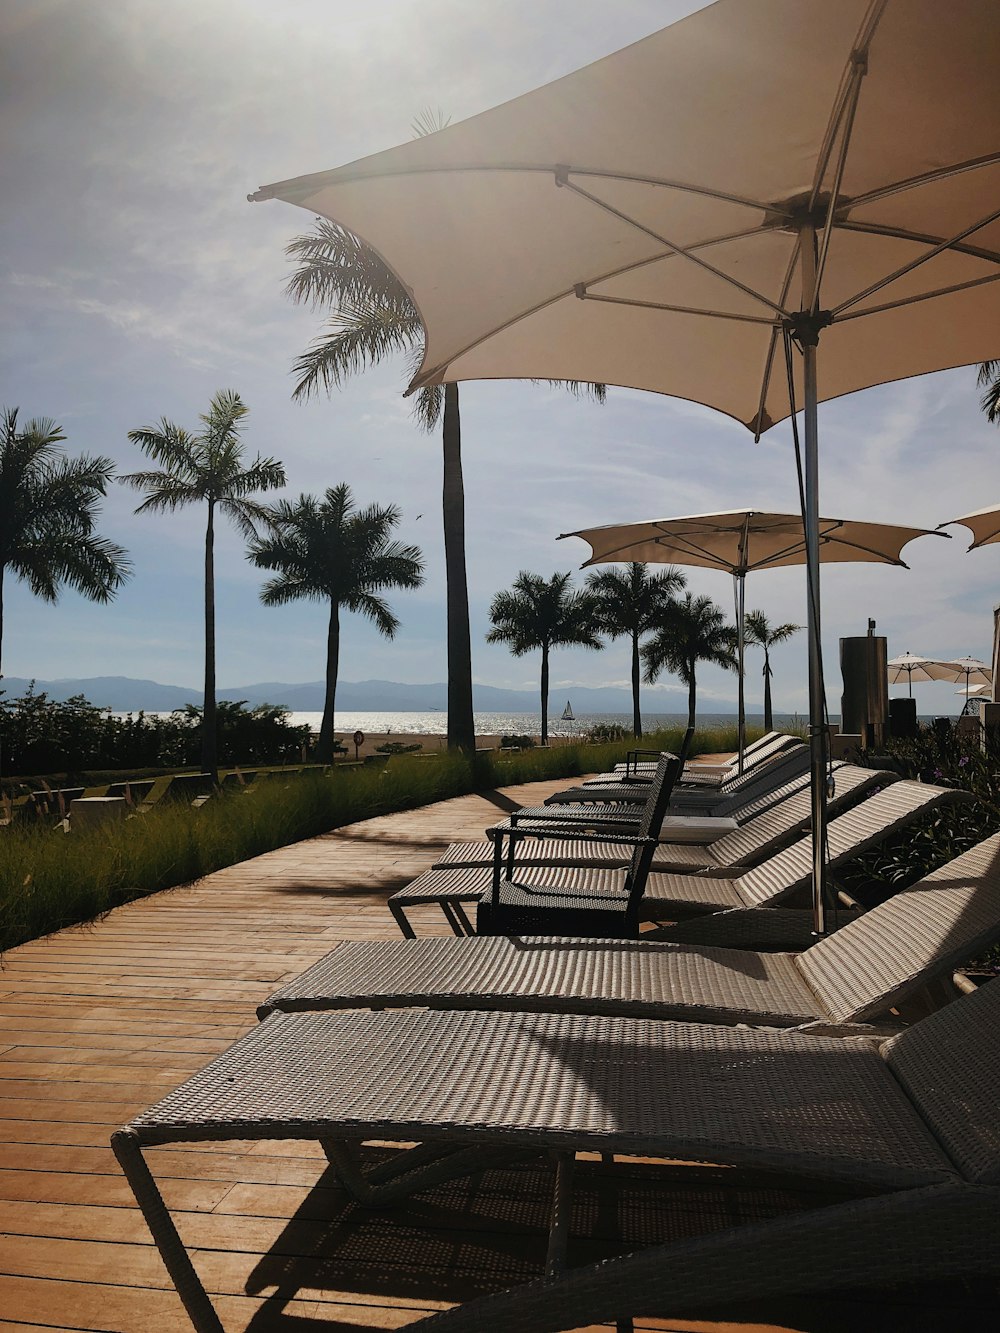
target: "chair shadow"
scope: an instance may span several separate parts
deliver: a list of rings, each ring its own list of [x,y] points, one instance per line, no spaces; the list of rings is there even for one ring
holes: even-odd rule
[[[250,1333],[312,1333],[313,1327],[347,1333],[371,1326],[333,1320],[321,1325],[286,1308],[300,1297],[350,1295],[413,1305],[415,1316],[440,1303],[461,1303],[534,1280],[544,1272],[553,1176],[543,1160],[493,1168],[427,1190],[388,1209],[363,1209],[352,1201],[327,1168],[269,1250],[255,1265],[246,1282],[246,1292],[265,1300],[247,1326]],[[577,1163],[569,1252],[571,1264],[590,1264],[634,1248],[706,1233],[817,1206],[815,1188],[776,1182],[773,1176],[742,1172],[739,1185],[727,1168],[620,1161],[607,1163],[594,1160]],[[397,1150],[368,1149],[366,1166]],[[857,1191],[843,1192],[830,1200],[857,1196]]]

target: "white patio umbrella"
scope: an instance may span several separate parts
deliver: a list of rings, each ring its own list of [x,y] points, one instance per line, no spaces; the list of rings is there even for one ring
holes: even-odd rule
[[[281,198],[338,221],[372,246],[408,286],[426,328],[423,361],[411,387],[480,377],[574,379],[647,389],[712,405],[759,433],[801,406],[804,414],[814,901],[816,930],[823,931],[826,737],[820,655],[817,403],[869,385],[1000,356],[1000,96],[996,95],[1000,5],[991,0],[721,0],[692,16],[594,64],[492,110],[348,166],[263,187],[251,199]]]
[[[939,663],[931,659],[910,653],[906,653],[888,661],[888,684],[893,685],[898,684],[905,678],[907,682],[909,697],[912,697],[912,684],[914,675],[920,681],[951,679]]]
[[[1000,507],[989,506],[945,523],[939,526],[964,525],[973,533],[973,540],[968,549],[970,552],[982,546],[1000,541]],[[992,665],[992,689],[989,697],[994,702],[998,702],[998,692],[1000,692],[1000,605],[994,609]]]
[[[935,663],[947,673],[939,678],[964,683],[965,700],[968,700],[971,684],[992,686],[993,680],[993,673],[989,664],[970,656],[956,659]]]
[[[742,770],[745,741],[744,632],[745,577],[749,572],[803,564],[806,559],[806,535],[802,516],[749,509],[584,529],[561,535],[578,537],[589,543],[593,552],[583,566],[620,561],[665,563],[724,570],[734,578],[738,645],[738,767]],[[819,561],[885,563],[908,568],[900,554],[903,547],[919,535],[947,535],[929,529],[839,519],[819,518]]]

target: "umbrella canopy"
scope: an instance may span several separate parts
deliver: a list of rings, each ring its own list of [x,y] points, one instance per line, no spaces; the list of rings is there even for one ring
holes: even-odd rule
[[[946,673],[939,678],[964,683],[966,699],[972,685],[993,685],[993,672],[989,664],[971,657],[964,657],[934,664]]]
[[[992,358],[1000,354],[1000,98],[995,91],[1000,8],[993,0],[720,0],[693,16],[584,69],[476,117],[346,167],[262,188],[252,199],[281,198],[336,220],[373,246],[410,290],[425,326],[424,357],[412,387],[471,378],[543,378],[587,380],[654,390],[715,406],[759,433],[803,405],[808,607],[814,916],[817,932],[824,931],[826,734],[820,644],[817,402],[896,378]]]
[[[736,615],[738,634],[739,695],[738,713],[740,765],[745,739],[743,612],[745,576],[747,572],[803,564],[806,559],[805,529],[802,515],[739,510],[585,529],[562,535],[580,537],[591,545],[592,553],[585,565],[618,561],[658,562],[716,569],[730,573],[736,581]],[[819,518],[820,560],[824,562],[854,562],[887,563],[907,568],[900,554],[903,547],[918,536],[946,534],[927,529],[838,519]]]
[[[900,684],[905,677],[909,688],[909,696],[912,697],[912,684],[914,676],[920,681],[954,679],[941,664],[931,659],[909,653],[905,653],[887,662],[889,685]]]
[[[991,506],[949,521],[941,526],[964,525],[973,533],[973,540],[968,549],[970,551],[982,546],[1000,541],[1000,508]]]
[[[964,690],[958,690],[955,694],[963,695],[968,699],[992,699],[992,694],[993,686],[984,684],[970,689],[967,694]]]
[[[1000,323],[1000,99],[995,90],[1000,9],[993,0],[753,0],[723,0],[615,54],[492,110],[347,166],[262,187],[253,199],[278,197],[338,221],[370,243],[407,284],[424,322],[427,342],[414,385],[480,378],[569,378],[648,389],[712,405],[758,431],[788,415],[789,406],[778,333],[802,308],[803,227],[816,236],[805,262],[822,270],[823,370],[816,394],[821,400],[896,378],[985,359],[997,354]],[[799,402],[805,387],[796,365]]]
[[[586,565],[614,561],[664,562],[723,570],[736,576],[757,570],[804,564],[805,558],[805,533],[802,515],[739,510],[590,528],[560,535],[580,537],[589,543],[593,552]],[[885,563],[907,568],[900,554],[903,547],[915,538],[926,535],[944,536],[941,532],[924,528],[837,519],[819,518],[820,561]]]

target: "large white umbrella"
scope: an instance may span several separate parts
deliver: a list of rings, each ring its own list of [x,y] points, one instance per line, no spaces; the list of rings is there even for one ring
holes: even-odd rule
[[[967,702],[971,685],[992,685],[993,673],[989,664],[971,656],[935,663],[947,673],[940,678],[964,683],[965,695]]]
[[[817,403],[869,385],[1000,356],[1000,96],[996,93],[1000,6],[991,0],[720,0],[695,15],[594,64],[493,110],[348,166],[263,187],[252,199],[281,198],[336,220],[373,246],[411,291],[425,326],[424,357],[413,386],[474,378],[572,378],[653,390],[711,404],[759,433],[800,407],[804,408],[804,481],[809,611],[815,921],[823,929],[826,734],[820,656]]]
[[[888,683],[892,685],[899,684],[905,678],[907,682],[909,697],[912,697],[912,684],[914,676],[920,681],[952,679],[943,666],[934,660],[909,653],[905,653],[888,661]]]
[[[736,589],[736,619],[738,635],[738,749],[741,772],[745,740],[744,651],[744,603],[746,574],[755,571],[804,564],[806,557],[805,527],[801,515],[758,511],[749,509],[591,528],[560,535],[580,537],[591,545],[592,554],[583,566],[620,561],[665,563],[722,570],[732,574]],[[819,561],[885,563],[907,568],[900,550],[910,541],[922,535],[947,535],[929,529],[839,519],[819,518]]]

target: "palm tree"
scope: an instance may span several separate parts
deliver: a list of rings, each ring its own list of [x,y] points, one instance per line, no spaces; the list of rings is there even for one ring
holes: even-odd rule
[[[0,648],[3,630],[3,580],[8,569],[39,598],[54,604],[64,584],[99,603],[108,603],[131,573],[131,565],[123,548],[93,532],[100,502],[114,473],[112,461],[103,457],[66,458],[57,446],[66,438],[59,427],[50,419],[33,419],[18,429],[18,409],[4,409],[0,417]]]
[[[538,648],[542,651],[540,692],[541,702],[541,744],[548,744],[549,655],[551,648],[558,646],[581,646],[598,650],[604,647],[598,636],[596,599],[592,593],[573,591],[570,587],[571,573],[555,574],[547,581],[538,575],[521,570],[511,590],[496,593],[490,608],[491,631],[486,636],[487,642],[508,644],[512,653],[517,657]]]
[[[121,482],[148,493],[135,512],[172,511],[194,502],[207,504],[204,610],[205,628],[205,658],[202,736],[202,767],[217,782],[215,603],[214,584],[214,542],[216,509],[231,521],[247,541],[256,536],[256,525],[267,520],[268,509],[249,497],[285,485],[284,465],[273,459],[257,457],[249,467],[245,466],[241,424],[249,411],[235,391],[220,391],[213,397],[208,412],[199,416],[204,428],[195,435],[163,418],[158,426],[129,431],[128,438],[160,465],[159,469],[124,475]]]
[[[585,584],[597,599],[597,612],[600,629],[612,638],[628,635],[631,642],[631,671],[633,706],[633,733],[636,738],[642,738],[640,706],[640,638],[660,624],[660,615],[668,599],[686,586],[685,576],[672,566],[651,576],[645,563],[632,562],[623,569],[611,569],[591,572]]]
[[[411,373],[423,358],[424,328],[409,292],[373,249],[335,222],[316,218],[313,232],[292,239],[285,252],[297,265],[287,285],[287,293],[298,303],[308,303],[313,309],[335,307],[326,329],[295,362],[294,399],[305,400],[322,387],[328,394],[350,376],[398,352],[408,355]],[[441,421],[443,445],[443,522],[446,572],[448,717],[447,745],[475,752],[471,647],[465,543],[465,511],[458,384],[422,388],[415,397],[414,415],[420,427],[430,433]],[[425,114],[414,128],[420,135],[442,128],[442,118]],[[590,385],[587,390],[601,403],[606,397],[605,385]],[[570,383],[571,390],[578,394],[583,386]]]
[[[981,406],[991,424],[1000,424],[1000,360],[989,360],[982,363],[979,367],[977,382],[979,386],[985,389],[981,402]]]
[[[724,613],[708,596],[694,597],[689,591],[682,600],[671,599],[661,614],[659,627],[654,636],[640,651],[646,668],[644,678],[647,683],[654,682],[664,668],[676,675],[688,688],[688,726],[694,728],[696,716],[696,664],[703,661],[731,670],[738,670],[735,652],[737,637],[736,628],[726,623]]]
[[[333,759],[335,699],[339,665],[341,608],[358,613],[370,620],[386,638],[393,639],[399,624],[380,593],[387,588],[416,588],[423,583],[423,561],[418,547],[391,540],[391,533],[402,517],[398,508],[374,505],[356,511],[349,486],[342,484],[326,491],[322,500],[302,494],[296,502],[281,501],[269,510],[270,533],[253,541],[248,556],[257,567],[278,572],[260,591],[264,605],[282,605],[304,597],[329,603],[325,699],[316,756],[325,763]]]
[[[772,671],[769,659],[769,652],[772,647],[786,641],[795,633],[800,631],[803,627],[792,623],[787,623],[772,627],[763,611],[756,610],[746,613],[744,623],[745,642],[762,647],[764,651],[764,731],[772,731],[773,723],[771,693],[771,683]]]

